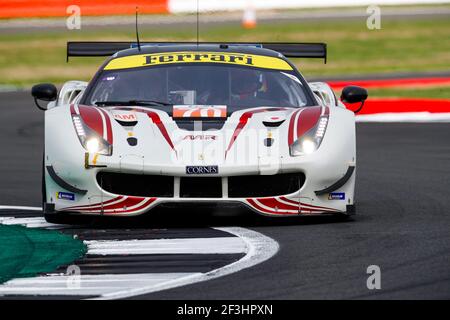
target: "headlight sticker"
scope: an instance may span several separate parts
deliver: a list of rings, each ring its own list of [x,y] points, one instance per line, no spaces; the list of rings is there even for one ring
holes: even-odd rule
[[[288,135],[288,142],[291,156],[298,156],[306,154],[310,154],[317,150],[321,144],[326,131],[329,119],[329,112],[328,107],[319,107],[309,107],[301,109],[293,113],[291,117]]]

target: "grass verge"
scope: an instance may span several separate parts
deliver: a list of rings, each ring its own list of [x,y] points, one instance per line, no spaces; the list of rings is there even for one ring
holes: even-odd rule
[[[14,278],[31,277],[43,273],[55,271],[60,266],[69,264],[81,257],[86,253],[87,249],[83,242],[56,231],[37,229],[32,229],[21,226],[16,226],[0,225],[0,284]]]
[[[328,62],[325,66],[320,60],[308,59],[296,60],[297,66],[306,77],[376,73],[410,72],[450,70],[450,20],[438,17],[434,19],[390,20],[382,21],[382,30],[367,30],[365,19],[348,21],[327,21],[287,23],[260,23],[257,28],[252,30],[244,30],[237,25],[208,26],[201,29],[201,41],[277,41],[328,42],[329,54]],[[40,32],[33,30],[29,33],[0,34],[0,84],[29,85],[39,82],[50,82],[61,83],[70,79],[89,80],[104,58],[74,58],[66,65],[65,45],[67,40],[134,40],[134,32],[125,28],[85,28],[80,30],[55,30]],[[176,29],[162,26],[157,29],[142,28],[141,39],[152,41],[166,40],[196,40],[194,27]]]

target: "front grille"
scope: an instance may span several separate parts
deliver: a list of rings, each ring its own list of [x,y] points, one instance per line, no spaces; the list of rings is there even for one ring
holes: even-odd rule
[[[302,173],[288,173],[286,174],[240,176],[228,177],[228,198],[235,198],[267,197],[284,195],[293,193],[299,190],[303,185],[305,181],[305,175]],[[175,178],[173,176],[151,175],[143,175],[119,173],[107,172],[99,172],[97,175],[97,181],[103,190],[116,194],[132,196],[153,197],[174,197],[174,182]],[[180,177],[180,185],[179,194],[181,198],[222,198],[223,194],[221,177]]]
[[[287,174],[267,175],[237,176],[231,177],[228,178],[228,194],[230,198],[240,198],[263,197],[278,196],[293,193],[299,190],[303,185],[305,181],[305,175],[302,173],[285,173]]]
[[[222,198],[222,181],[221,177],[180,177],[180,197],[185,198]]]
[[[142,175],[118,173],[106,172],[99,172],[97,175],[97,181],[101,188],[111,193],[123,195],[149,197],[174,197],[174,176],[150,175]]]

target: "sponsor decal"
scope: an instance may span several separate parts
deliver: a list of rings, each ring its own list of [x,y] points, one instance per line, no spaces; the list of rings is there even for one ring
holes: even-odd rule
[[[226,62],[231,63],[242,64],[252,66],[253,64],[253,55],[239,54],[207,53],[197,52],[199,53],[179,52],[181,53],[176,53],[154,54],[145,56],[145,64],[149,65],[158,64],[163,64],[173,62]]]
[[[111,123],[110,118],[110,114],[101,108],[94,107],[81,105],[76,106],[72,104],[70,107],[71,113],[73,115],[79,115],[88,127],[93,130],[101,136],[107,141],[111,144],[113,144],[113,136]]]
[[[333,193],[329,193],[328,198],[328,200],[345,200],[345,193],[343,192],[331,192]]]
[[[211,165],[209,166],[186,166],[186,174],[217,174],[219,173],[219,169],[217,165]]]
[[[189,134],[185,136],[184,137],[182,140],[199,140],[206,141],[217,140],[217,136],[215,135],[211,135],[201,134],[197,135]]]
[[[196,52],[172,52],[149,54],[145,54],[120,57],[112,60],[105,66],[104,70],[111,70],[162,65],[168,64],[191,63],[214,63],[229,64],[279,70],[292,70],[292,67],[285,60],[275,57],[271,57],[259,55],[225,52]]]
[[[122,122],[136,122],[137,120],[137,118],[135,114],[133,113],[114,113],[113,115],[114,119],[115,119]]]
[[[196,105],[189,106],[183,105],[173,105],[173,118],[227,118],[227,106],[223,105],[212,106]]]
[[[56,192],[56,196],[58,199],[65,200],[75,201],[75,194],[67,192]]]

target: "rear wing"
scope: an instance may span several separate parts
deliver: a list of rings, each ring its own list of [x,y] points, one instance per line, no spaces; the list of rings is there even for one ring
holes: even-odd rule
[[[276,42],[266,43],[220,42],[202,42],[199,44],[214,44],[240,46],[250,46],[270,49],[279,52],[289,58],[319,58],[324,59],[325,64],[327,60],[327,45],[324,43],[286,43]],[[85,57],[110,56],[119,51],[135,47],[137,46],[136,42],[67,42],[67,62],[70,57]],[[141,42],[139,46],[157,46],[172,45],[195,44],[197,42]]]

